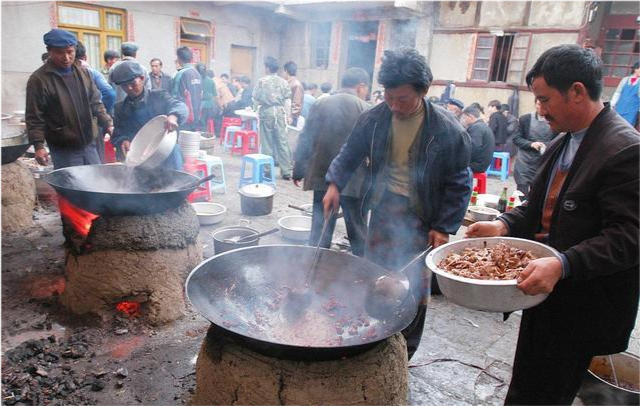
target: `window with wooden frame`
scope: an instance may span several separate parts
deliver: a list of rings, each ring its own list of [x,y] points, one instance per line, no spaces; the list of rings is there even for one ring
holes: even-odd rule
[[[99,69],[104,65],[103,55],[106,50],[115,50],[120,52],[120,48],[126,37],[126,14],[124,10],[78,3],[57,3],[58,24],[59,28],[67,30],[76,36],[85,46],[87,53],[87,61],[94,69]]]
[[[189,47],[192,52],[192,63],[207,63],[211,39],[213,34],[210,24],[206,21],[184,18],[180,18],[180,45]]]
[[[325,22],[323,23],[314,23],[311,28],[312,32],[311,33],[311,59],[312,57],[311,65],[313,68],[320,69],[327,69],[329,62],[329,56],[331,41],[332,22]]]
[[[640,30],[637,29],[636,16],[619,16],[608,16],[603,22],[603,34],[600,39],[600,43],[602,47],[602,59],[604,67],[603,71],[604,81],[606,86],[616,86],[623,77],[630,75],[631,71],[631,66],[640,59]]]
[[[475,81],[498,82],[503,82],[515,84],[522,84],[524,78],[524,74],[531,38],[531,34],[527,33],[495,35],[487,34],[478,34],[476,39],[474,56],[470,79]]]

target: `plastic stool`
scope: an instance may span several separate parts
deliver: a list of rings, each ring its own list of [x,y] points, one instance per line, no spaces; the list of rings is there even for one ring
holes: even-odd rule
[[[242,163],[240,175],[239,188],[247,184],[255,184],[260,183],[272,185],[275,189],[276,185],[274,178],[275,174],[275,167],[273,158],[271,156],[263,154],[247,154],[242,157]],[[245,177],[245,170],[246,164],[252,164],[251,177]],[[265,176],[265,170],[270,170],[270,177]]]
[[[487,180],[487,175],[484,171],[483,173],[473,173],[473,179],[478,181],[477,182],[477,189],[479,194],[485,194],[486,192]]]
[[[207,132],[215,136],[215,123],[213,119],[208,119],[207,122]]]
[[[242,125],[242,120],[239,118],[229,117],[225,117],[222,119],[222,123],[220,137],[220,144],[222,145],[224,141],[224,137],[226,132],[226,128],[230,126],[237,126],[241,127]]]
[[[487,175],[495,175],[500,176],[501,180],[506,181],[509,175],[509,164],[510,156],[508,152],[494,152],[492,161],[489,167],[486,172]],[[497,164],[498,159],[500,163],[499,170]]]
[[[208,169],[206,164],[202,162],[198,162],[196,158],[187,158],[184,165],[184,169],[185,171],[201,178],[207,176],[208,176]],[[187,198],[189,202],[200,201],[207,201],[211,200],[210,188],[209,187],[209,182],[205,182],[203,185],[199,185]]]
[[[233,140],[231,150],[231,154],[233,157],[234,152],[238,152],[242,155],[252,154],[257,154],[259,151],[259,140],[257,132],[253,131],[239,130],[234,132]]]
[[[221,158],[216,156],[208,155],[202,151],[200,151],[198,161],[203,163],[207,165],[207,170],[208,174],[213,174],[218,167],[221,174],[219,178],[217,177],[208,182],[211,193],[218,189],[222,188],[224,193],[226,194],[226,183],[225,179],[224,166]]]
[[[105,141],[104,145],[105,151],[104,149],[105,155],[104,153],[105,159],[105,163],[113,163],[117,162],[115,148],[113,144],[109,141]]]
[[[234,141],[234,135],[236,131],[238,131],[242,130],[242,126],[228,126],[223,134],[223,139],[225,140],[221,143],[223,146],[223,151],[226,152],[228,148],[229,149],[233,147],[234,145],[232,141]],[[241,139],[237,141],[241,143]]]

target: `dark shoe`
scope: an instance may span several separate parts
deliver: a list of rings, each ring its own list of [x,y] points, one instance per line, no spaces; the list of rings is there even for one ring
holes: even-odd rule
[[[282,179],[288,181],[292,179],[291,175],[282,175]]]

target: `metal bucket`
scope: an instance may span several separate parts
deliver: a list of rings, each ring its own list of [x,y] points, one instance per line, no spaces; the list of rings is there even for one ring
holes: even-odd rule
[[[594,357],[586,374],[578,394],[584,405],[640,405],[640,358],[624,351],[623,353]]]
[[[240,226],[233,226],[220,229],[213,232],[212,236],[214,244],[215,255],[240,248],[255,246],[259,246],[259,237],[241,242],[229,242],[224,240],[234,237],[244,237],[258,233],[260,232],[250,227]]]

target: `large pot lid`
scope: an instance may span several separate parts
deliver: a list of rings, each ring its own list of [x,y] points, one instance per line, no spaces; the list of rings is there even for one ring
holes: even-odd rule
[[[269,197],[275,195],[275,189],[271,186],[264,184],[250,184],[242,187],[239,191],[242,195],[249,197]]]

